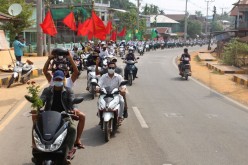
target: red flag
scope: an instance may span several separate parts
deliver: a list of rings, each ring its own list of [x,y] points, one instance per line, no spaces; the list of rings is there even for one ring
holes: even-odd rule
[[[122,31],[118,34],[117,35],[121,37],[125,36],[126,34],[126,28],[124,27]]]
[[[113,31],[111,36],[110,39],[111,40],[116,41],[117,37],[117,32],[115,31]]]
[[[78,31],[77,35],[79,36],[80,35],[84,36],[88,35],[89,31],[93,32],[93,24],[92,19],[88,18],[90,19],[88,19],[84,22],[79,24],[78,27]]]
[[[110,34],[112,29],[112,22],[110,21],[108,21],[106,28],[106,34]]]
[[[76,31],[77,29],[75,21],[74,14],[73,12],[69,12],[71,13],[69,14],[63,19],[63,23],[68,26],[71,30]]]
[[[40,25],[43,31],[43,33],[47,34],[51,36],[55,36],[57,34],[57,30],[54,23],[51,12],[49,11],[51,10],[49,10],[46,15],[43,21]]]
[[[92,11],[92,16],[93,26],[94,32],[93,30],[93,35],[97,38],[101,40],[105,40],[106,38],[106,29],[104,24],[102,20],[96,15],[94,11]]]

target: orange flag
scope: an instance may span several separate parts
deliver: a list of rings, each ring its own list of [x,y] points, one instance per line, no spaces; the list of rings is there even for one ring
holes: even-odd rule
[[[102,20],[96,15],[94,11],[92,11],[92,18],[93,24],[93,28],[94,32],[93,30],[93,35],[97,38],[101,40],[105,40],[106,38],[106,29],[104,24]]]
[[[43,33],[47,34],[51,36],[55,36],[57,34],[57,30],[54,23],[51,12],[49,11],[51,10],[49,10],[46,15],[43,21],[40,25],[43,31]]]
[[[69,14],[63,19],[63,23],[68,26],[71,30],[76,31],[77,29],[75,20],[74,15],[74,13],[73,12],[69,12],[71,13]]]
[[[112,29],[112,22],[110,21],[108,21],[106,28],[106,34],[110,34]]]
[[[126,35],[126,28],[124,27],[122,31],[117,35],[121,37],[122,37]]]

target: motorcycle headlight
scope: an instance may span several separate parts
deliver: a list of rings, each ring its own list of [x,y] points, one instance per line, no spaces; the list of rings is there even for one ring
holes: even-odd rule
[[[42,144],[38,135],[34,129],[33,131],[33,135],[36,146],[38,149],[44,152],[52,152],[58,149],[59,149],[63,142],[67,134],[67,129],[65,129],[61,135],[55,140],[53,144],[49,145],[46,145]]]

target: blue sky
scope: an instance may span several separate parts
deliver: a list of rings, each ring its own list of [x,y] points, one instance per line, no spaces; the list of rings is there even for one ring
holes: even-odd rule
[[[153,4],[158,6],[165,11],[166,14],[177,13],[181,13],[179,14],[185,13],[186,0],[141,0],[141,6],[143,6],[147,3],[148,4]],[[228,12],[232,9],[233,5],[231,5],[239,0],[212,0],[213,2],[209,2],[209,14],[212,14],[213,6],[216,6],[217,13],[220,14],[222,13],[222,10]],[[206,0],[188,0],[188,11],[190,14],[194,14],[196,10],[197,11],[200,11],[204,14],[202,15],[206,15],[207,9],[207,4]],[[129,1],[134,3],[137,4],[137,0],[129,0]],[[211,0],[207,0],[210,1],[212,1]]]

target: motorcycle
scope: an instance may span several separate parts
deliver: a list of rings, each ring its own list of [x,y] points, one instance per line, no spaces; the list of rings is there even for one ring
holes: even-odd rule
[[[27,60],[26,63],[23,63],[19,61],[17,61],[14,67],[12,76],[11,77],[8,83],[7,88],[8,88],[15,82],[22,82],[20,83],[25,84],[29,79],[30,81],[31,74],[34,67],[32,62],[29,60]]]
[[[188,79],[188,77],[191,76],[190,68],[190,64],[183,64],[182,67],[182,72],[181,76],[185,78],[187,81]]]
[[[93,66],[89,66],[87,69],[88,73],[87,78],[87,84],[89,88],[89,91],[91,95],[91,98],[94,99],[96,94],[96,85],[93,84],[98,82],[98,78],[96,74],[95,69],[96,66],[95,65]],[[99,69],[100,70],[101,70],[100,66]]]
[[[145,45],[146,51],[147,52],[151,51],[150,50],[150,48],[149,44],[147,44]]]
[[[34,143],[35,147],[33,147],[32,152],[33,156],[32,161],[37,165],[64,165],[68,164],[66,159],[69,151],[68,146],[66,143],[66,139],[68,138],[68,130],[70,122],[66,119],[70,118],[74,120],[78,120],[78,117],[72,114],[64,112],[64,111],[60,113],[56,111],[51,111],[39,110],[37,114],[31,114],[36,115],[37,121],[33,126],[32,135],[33,140],[34,138]],[[83,101],[83,97],[78,97],[73,100],[71,104],[78,104]],[[31,101],[25,96],[27,100],[31,102]]]
[[[125,50],[124,46],[120,46],[119,51],[120,58],[121,56],[122,58],[125,54]]]
[[[141,57],[144,53],[144,50],[142,45],[138,46],[138,52],[140,55]]]
[[[126,79],[128,80],[128,84],[131,86],[133,81],[135,78],[134,72],[135,70],[135,63],[137,63],[137,61],[129,60],[128,61],[124,61],[125,64],[126,62],[125,75],[124,74],[125,78]],[[139,59],[138,57],[137,59]]]
[[[108,142],[110,139],[111,135],[114,136],[118,128],[118,118],[120,110],[119,90],[118,88],[114,88],[111,92],[109,87],[105,87],[107,88],[101,88],[100,93],[99,99],[97,104],[98,110],[98,117],[99,117],[101,122],[100,123],[101,128],[104,132],[104,136],[105,142]],[[120,86],[126,85],[127,83],[127,81],[122,81],[120,84]],[[100,86],[96,83],[91,83],[94,84],[96,86]]]

